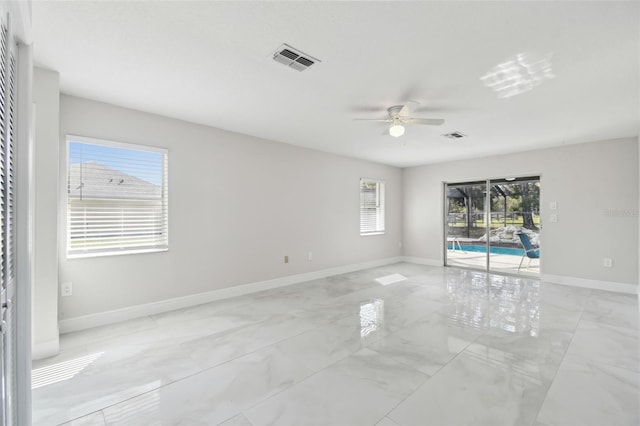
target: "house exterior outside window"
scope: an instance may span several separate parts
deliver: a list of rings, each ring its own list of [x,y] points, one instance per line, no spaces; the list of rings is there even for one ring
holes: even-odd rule
[[[67,256],[71,258],[158,251],[168,250],[168,206],[167,181],[168,153],[166,149],[79,137],[68,136],[67,198]]]

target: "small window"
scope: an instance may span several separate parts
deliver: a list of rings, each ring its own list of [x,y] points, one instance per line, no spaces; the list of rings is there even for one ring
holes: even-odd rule
[[[385,185],[383,181],[362,178],[360,181],[360,235],[369,235],[384,234],[385,228]]]
[[[166,149],[70,136],[66,139],[68,143],[67,192],[67,257],[83,257],[168,250],[168,205],[167,182],[168,155]]]

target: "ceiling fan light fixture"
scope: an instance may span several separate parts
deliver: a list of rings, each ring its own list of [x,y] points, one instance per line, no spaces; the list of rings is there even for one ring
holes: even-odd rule
[[[405,128],[401,124],[395,123],[389,127],[389,134],[394,137],[398,137],[402,136],[405,132]]]

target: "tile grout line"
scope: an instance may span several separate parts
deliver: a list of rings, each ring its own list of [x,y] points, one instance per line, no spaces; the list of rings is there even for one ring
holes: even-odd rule
[[[428,375],[427,379],[413,391],[406,396],[389,410],[378,422],[382,420],[386,417],[389,417],[393,421],[401,426],[403,426],[397,421],[388,415],[393,411],[400,405],[413,395],[448,365],[451,363],[473,343],[480,337],[486,334],[486,331],[476,336],[461,350],[456,354],[447,362],[441,367],[435,371],[433,375]],[[409,366],[419,372],[426,375],[427,374],[419,370],[415,369],[415,367]],[[433,312],[443,316],[438,310]],[[408,365],[400,361],[396,361],[404,365]]]
[[[550,390],[553,385],[563,363],[570,348],[574,338],[577,330],[581,322],[584,315],[585,309],[583,305],[580,312],[580,316],[571,334],[571,338],[568,345],[566,350],[564,352],[556,370],[555,371],[549,383],[549,386],[545,389],[543,398],[535,413],[535,417],[533,417],[532,424],[539,420],[538,419],[540,412],[546,401]],[[587,297],[591,297],[591,293],[590,290]]]
[[[580,358],[586,362],[615,368],[631,372],[635,374],[640,374],[640,369],[636,370],[632,370],[628,368],[606,362],[592,360],[584,356],[574,355]],[[593,324],[606,328],[618,328],[638,334],[640,334],[640,330],[624,327],[616,326],[604,323],[600,323],[586,319],[582,320],[582,314],[578,325],[584,321],[584,323]],[[639,338],[639,346],[640,344],[640,336]],[[572,340],[573,342],[573,335]]]

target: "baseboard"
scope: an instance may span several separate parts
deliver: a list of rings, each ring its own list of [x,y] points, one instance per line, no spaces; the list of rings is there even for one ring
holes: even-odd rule
[[[405,262],[424,265],[431,266],[444,266],[442,261],[437,259],[422,258],[416,257],[404,256],[400,259]]]
[[[590,289],[594,289],[629,294],[640,294],[640,287],[636,285],[626,283],[612,282],[588,279],[566,276],[561,276],[542,273],[540,277],[541,281]],[[401,261],[412,263],[433,266],[443,266],[442,261],[436,259],[422,258],[417,257],[403,256]]]
[[[60,320],[59,325],[60,333],[67,333],[96,327],[179,309],[266,290],[305,282],[326,277],[404,261],[401,256],[347,265],[263,281],[230,287],[166,300],[88,315]]]
[[[594,289],[629,294],[638,294],[639,287],[636,285],[625,283],[602,281],[566,276],[560,276],[548,274],[541,274],[540,281],[590,289]]]
[[[59,352],[59,339],[57,338],[42,342],[38,342],[32,344],[31,352],[32,360],[37,360],[46,358],[57,355]]]

